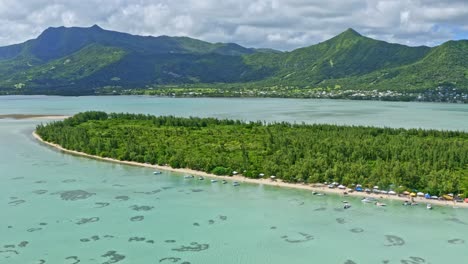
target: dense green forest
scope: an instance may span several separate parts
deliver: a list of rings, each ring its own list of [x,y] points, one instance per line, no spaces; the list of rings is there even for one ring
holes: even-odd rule
[[[400,129],[354,126],[344,126],[317,124],[312,125],[304,124],[248,122],[210,118],[155,116],[137,114],[94,112],[84,112],[62,121],[37,126],[36,132],[46,141],[56,143],[66,148],[104,157],[163,165],[167,164],[175,168],[189,168],[221,175],[229,175],[234,171],[242,172],[245,177],[257,178],[262,172],[266,177],[274,175],[288,182],[301,182],[312,183],[336,181],[347,185],[360,183],[366,186],[378,185],[385,188],[400,189],[415,189],[437,195],[451,192],[458,193],[468,190],[468,133],[462,132],[413,129]]]
[[[320,43],[286,52],[264,49],[245,48],[234,43],[211,43],[185,37],[144,37],[106,30],[94,25],[89,28],[49,28],[36,38],[25,42],[0,48],[0,94],[57,94],[66,95],[127,94],[138,90],[171,86],[182,90],[188,87],[202,88],[206,86],[218,88],[215,93],[205,89],[202,96],[240,96],[254,92],[252,96],[318,98],[322,98],[324,91],[327,98],[374,99],[389,99],[387,95],[381,95],[376,92],[404,93],[390,95],[392,100],[414,100],[418,98],[427,101],[468,102],[468,40],[450,41],[436,47],[413,47],[376,40],[361,35],[353,29],[349,29],[330,39]],[[445,95],[440,95],[438,89],[443,89]],[[267,92],[255,94],[259,90]],[[192,90],[187,90],[187,94],[191,94]],[[348,91],[354,91],[350,96]]]

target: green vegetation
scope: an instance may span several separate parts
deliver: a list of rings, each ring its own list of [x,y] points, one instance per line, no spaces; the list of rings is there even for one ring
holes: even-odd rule
[[[212,118],[184,118],[169,116],[156,117],[147,115],[106,113],[102,112],[84,112],[62,121],[38,126],[36,131],[44,140],[59,144],[65,148],[105,157],[155,164],[168,165],[175,168],[189,168],[225,176],[235,171],[243,172],[246,177],[258,178],[261,172],[267,176],[274,175],[288,182],[301,182],[314,183],[328,181],[336,181],[347,185],[358,183],[368,186],[378,185],[386,188],[402,186],[428,192],[437,195],[444,193],[468,191],[468,134],[463,132],[410,129],[412,130],[355,126],[317,125],[278,123],[246,122],[230,120],[220,120]]]
[[[89,28],[49,28],[36,39],[23,43],[0,48],[0,94],[66,94],[83,95],[112,93],[116,94],[149,93],[150,88],[160,90],[169,86],[176,89],[190,89],[179,94],[198,94],[192,88],[209,88],[217,91],[204,90],[200,96],[258,96],[315,98],[388,99],[388,95],[378,96],[379,92],[392,91],[391,100],[411,100],[461,102],[468,102],[468,40],[450,41],[437,47],[412,47],[375,40],[361,35],[354,30],[349,29],[335,37],[321,43],[287,52],[280,52],[275,50],[246,48],[233,43],[210,43],[186,37],[145,37],[104,30],[96,26]]]

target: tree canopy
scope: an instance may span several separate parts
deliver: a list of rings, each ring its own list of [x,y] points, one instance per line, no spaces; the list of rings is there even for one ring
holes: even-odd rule
[[[315,183],[329,181],[335,181],[346,185],[359,184],[366,186],[378,185],[388,189],[396,189],[400,186],[437,195],[451,192],[458,193],[468,189],[468,133],[456,131],[445,131],[414,129],[401,129],[355,126],[343,126],[320,124],[304,124],[248,122],[210,118],[163,116],[155,116],[139,114],[95,112],[84,112],[62,121],[37,126],[36,132],[46,141],[56,143],[67,149],[79,151],[94,155],[124,160],[171,166],[175,168],[188,168],[221,175],[229,175],[235,170],[247,177],[256,178],[263,174],[267,177],[273,175],[287,182]]]

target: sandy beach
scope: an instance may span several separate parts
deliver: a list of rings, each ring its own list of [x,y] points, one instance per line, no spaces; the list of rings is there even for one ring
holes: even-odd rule
[[[34,114],[0,114],[0,119],[14,119],[18,120],[29,119],[36,119],[47,120],[64,119],[69,117],[70,116],[62,115],[52,115]]]
[[[395,195],[373,194],[368,194],[364,192],[349,192],[345,195],[345,190],[336,189],[331,189],[325,186],[321,187],[313,187],[318,185],[316,184],[301,184],[282,182],[281,180],[261,179],[255,179],[247,178],[241,175],[229,176],[220,176],[200,171],[193,170],[185,168],[173,168],[168,166],[164,166],[141,163],[130,161],[123,161],[115,159],[96,156],[81,152],[66,149],[59,145],[45,141],[38,135],[34,131],[32,134],[34,138],[42,143],[66,153],[85,157],[98,160],[134,166],[138,166],[150,168],[157,170],[162,170],[176,172],[184,174],[201,176],[209,178],[223,179],[231,181],[236,181],[240,183],[245,183],[260,184],[285,188],[290,188],[306,190],[313,192],[332,194],[341,196],[364,197],[373,197],[379,199],[395,200],[403,202],[412,199],[409,197],[400,197]],[[468,203],[457,203],[450,201],[428,200],[422,197],[415,197],[414,201],[422,205],[429,203],[434,205],[455,207],[462,208],[468,208]]]

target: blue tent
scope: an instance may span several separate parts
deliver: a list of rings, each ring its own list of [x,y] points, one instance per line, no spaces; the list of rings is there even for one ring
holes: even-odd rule
[[[431,195],[427,193],[425,195],[426,200],[427,199],[431,199]]]
[[[363,191],[362,187],[356,187],[355,190],[359,192],[362,192]]]

